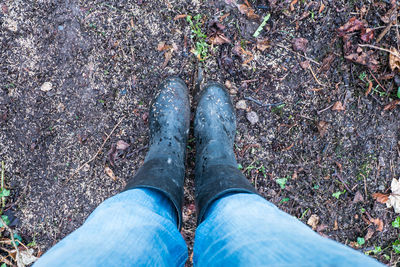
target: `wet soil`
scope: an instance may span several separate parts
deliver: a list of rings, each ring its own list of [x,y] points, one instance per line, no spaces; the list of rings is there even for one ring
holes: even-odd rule
[[[147,148],[148,136],[147,122],[148,108],[161,80],[170,75],[178,75],[186,81],[193,97],[199,69],[203,70],[203,81],[216,80],[226,85],[234,103],[244,100],[237,110],[238,125],[235,151],[242,170],[265,198],[305,223],[314,214],[320,218],[315,230],[320,234],[365,252],[379,245],[383,251],[372,256],[385,263],[395,265],[399,259],[392,247],[400,232],[391,225],[397,214],[372,198],[372,193],[389,191],[391,180],[400,174],[399,142],[400,114],[398,108],[384,112],[383,107],[396,97],[397,84],[388,65],[388,53],[373,49],[381,68],[371,74],[367,67],[344,59],[343,41],[335,31],[352,17],[365,20],[378,37],[387,24],[382,19],[391,7],[390,1],[300,1],[290,6],[292,1],[249,1],[259,18],[250,19],[239,11],[232,1],[169,0],[157,1],[139,0],[131,1],[75,0],[53,1],[2,0],[0,4],[0,159],[6,162],[6,182],[12,194],[6,208],[18,218],[16,229],[27,243],[35,239],[41,251],[45,251],[82,224],[89,214],[105,199],[118,193],[143,162]],[[210,32],[210,22],[217,21],[226,27],[222,31],[231,42],[210,47],[206,58],[200,62],[191,51],[196,43],[187,20],[175,17],[183,14],[194,15],[201,14],[201,29],[206,34]],[[182,232],[191,250],[196,223],[193,193],[195,142],[191,137],[188,144],[187,177],[185,190],[184,225]],[[384,48],[397,47],[396,27],[392,27],[379,44],[369,43]],[[298,38],[305,38],[309,42],[303,51],[295,51],[291,43]],[[269,12],[271,16],[258,38],[252,35]],[[257,48],[257,39],[269,39],[269,47],[263,51]],[[104,147],[95,159],[74,174],[75,170],[94,156],[104,142]],[[128,149],[115,151],[115,145],[121,139],[130,145]],[[365,77],[372,81],[375,89],[367,97]],[[384,224],[382,232],[371,222],[371,218],[380,218]],[[343,103],[344,111],[331,110],[336,101]],[[112,180],[104,171],[110,166],[117,178]],[[173,49],[157,49],[162,41]],[[356,245],[359,236],[366,240],[364,245]],[[121,119],[120,123],[108,140],[108,135]],[[356,31],[352,37],[361,43]],[[338,192],[344,193],[337,198],[332,195]],[[277,179],[287,182],[279,186]]]

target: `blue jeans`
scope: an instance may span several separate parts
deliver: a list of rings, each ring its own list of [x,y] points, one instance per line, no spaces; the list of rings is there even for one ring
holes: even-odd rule
[[[196,232],[193,261],[195,266],[337,266],[382,266],[379,262],[337,242],[321,237],[297,219],[281,211],[275,206],[258,195],[240,193],[227,195],[214,202],[206,213],[205,219],[198,227]],[[184,266],[187,259],[187,247],[176,226],[176,216],[172,204],[162,194],[150,189],[133,189],[119,194],[106,200],[91,214],[83,225],[58,243],[41,257],[34,265],[35,267],[44,266]]]

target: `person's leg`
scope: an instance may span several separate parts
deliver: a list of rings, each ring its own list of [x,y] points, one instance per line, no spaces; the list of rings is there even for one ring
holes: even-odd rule
[[[108,199],[96,208],[83,225],[58,243],[40,258],[34,265],[35,267],[44,266],[152,266],[183,266],[187,257],[187,250],[185,242],[177,228],[177,218],[174,206],[163,194],[151,189],[131,189]]]
[[[37,265],[46,266],[73,265],[86,266],[110,265],[121,266],[131,265],[135,266],[146,265],[152,266],[175,265],[182,265],[186,258],[185,244],[178,231],[181,227],[182,222],[183,182],[184,184],[186,146],[190,121],[190,112],[188,90],[183,80],[176,78],[168,78],[159,85],[159,92],[150,106],[149,117],[149,149],[143,164],[133,177],[128,181],[125,191],[107,200],[97,208],[84,225],[57,245],[39,261]]]
[[[196,232],[193,261],[195,266],[330,266],[383,266],[373,259],[339,243],[320,236],[294,217],[280,210],[275,206],[258,195],[239,193],[227,195],[213,202],[205,214],[204,220],[199,226]]]
[[[217,83],[210,83],[200,94],[195,118],[194,129],[196,140],[196,167],[195,171],[196,199],[199,226],[196,233],[194,252],[194,264],[200,266],[249,266],[282,265],[303,266],[318,265],[322,266],[363,265],[380,265],[375,261],[335,242],[319,236],[306,226],[294,218],[278,209],[257,194],[255,189],[238,169],[233,148],[236,129],[236,120],[233,106],[229,95],[224,87]]]

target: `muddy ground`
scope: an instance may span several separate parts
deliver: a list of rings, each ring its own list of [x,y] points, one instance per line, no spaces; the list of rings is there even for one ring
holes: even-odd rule
[[[5,162],[6,184],[11,191],[6,207],[9,217],[15,216],[15,229],[26,243],[36,240],[35,252],[45,251],[82,224],[87,217],[102,201],[118,192],[141,165],[147,149],[147,118],[149,104],[163,78],[170,75],[178,75],[186,81],[193,96],[199,69],[203,69],[203,81],[216,80],[227,86],[235,105],[242,100],[237,106],[238,125],[235,149],[240,167],[264,197],[305,223],[317,214],[319,221],[313,228],[322,235],[367,252],[379,246],[382,251],[370,254],[385,264],[395,265],[399,259],[392,244],[398,239],[399,231],[390,224],[396,217],[394,210],[372,199],[372,193],[390,193],[390,182],[400,174],[399,144],[400,108],[383,111],[385,106],[395,99],[400,76],[389,68],[387,52],[363,47],[376,57],[379,68],[370,72],[370,68],[345,59],[346,44],[336,30],[354,17],[365,21],[374,32],[374,37],[366,42],[360,39],[360,31],[351,32],[352,44],[363,43],[387,49],[394,47],[398,49],[397,26],[392,27],[378,44],[375,39],[388,26],[385,16],[393,7],[390,1],[269,1],[263,0],[249,1],[256,15],[241,13],[233,0],[208,1],[194,0],[131,1],[77,0],[52,1],[0,0],[0,159]],[[195,216],[193,191],[195,143],[192,138],[188,144],[187,175],[185,195],[183,235],[191,249],[195,227]],[[209,36],[222,34],[231,42],[210,46],[201,62],[191,51],[199,41],[183,14],[200,16],[198,21],[202,32]],[[253,35],[267,13],[272,15],[256,39]],[[119,139],[131,145],[126,150],[114,150]],[[292,45],[300,37],[309,41],[303,48]],[[117,178],[112,180],[105,172],[105,167],[111,168]],[[94,156],[103,143],[98,156],[88,164],[83,164]],[[332,110],[339,100],[344,110]],[[366,96],[369,81],[373,82],[373,90]],[[375,219],[383,221],[383,228],[374,223]],[[263,46],[257,47],[257,39],[265,41]],[[117,126],[108,140],[107,135]],[[73,171],[83,165],[78,173]]]

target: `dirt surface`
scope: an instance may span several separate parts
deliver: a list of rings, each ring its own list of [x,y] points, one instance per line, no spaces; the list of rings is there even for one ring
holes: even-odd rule
[[[147,148],[147,118],[149,105],[161,80],[170,75],[178,75],[186,81],[193,96],[199,67],[203,70],[203,81],[216,80],[226,85],[237,108],[238,125],[235,149],[242,170],[265,198],[305,223],[316,214],[319,219],[314,228],[320,234],[366,252],[380,246],[382,251],[370,255],[387,264],[395,265],[399,259],[392,244],[398,239],[399,231],[390,224],[396,217],[394,210],[372,199],[372,193],[390,193],[390,182],[400,174],[399,145],[400,109],[383,110],[395,98],[400,82],[398,70],[390,71],[387,51],[362,46],[362,53],[370,51],[377,61],[378,69],[349,61],[344,57],[359,43],[373,45],[385,49],[398,48],[398,26],[393,27],[376,43],[377,38],[387,26],[386,16],[392,7],[390,1],[249,1],[257,17],[242,13],[233,0],[211,1],[189,0],[79,1],[75,0],[55,1],[1,0],[0,5],[0,159],[6,162],[6,182],[12,194],[5,209],[17,218],[15,228],[27,244],[36,239],[36,250],[44,251],[81,225],[90,213],[105,199],[119,192],[143,162]],[[196,222],[193,193],[195,143],[192,138],[188,143],[187,178],[185,196],[183,234],[191,250]],[[199,38],[194,36],[184,15],[201,15],[199,22],[201,31],[209,36],[222,35],[231,42],[209,46],[204,60],[200,60],[191,52]],[[365,22],[374,32],[374,37],[364,42],[359,31],[348,32],[353,48],[347,47],[346,41],[336,31],[353,17]],[[271,16],[257,38],[252,36],[267,14]],[[122,151],[114,149],[120,139],[130,146]],[[95,155],[105,143],[97,157],[74,174],[75,170]],[[112,169],[117,178],[112,180],[105,172],[105,166]],[[374,89],[366,96],[369,80]],[[382,230],[375,222],[377,218],[383,222]],[[345,110],[338,111],[337,100]],[[108,139],[108,134],[117,126]]]

